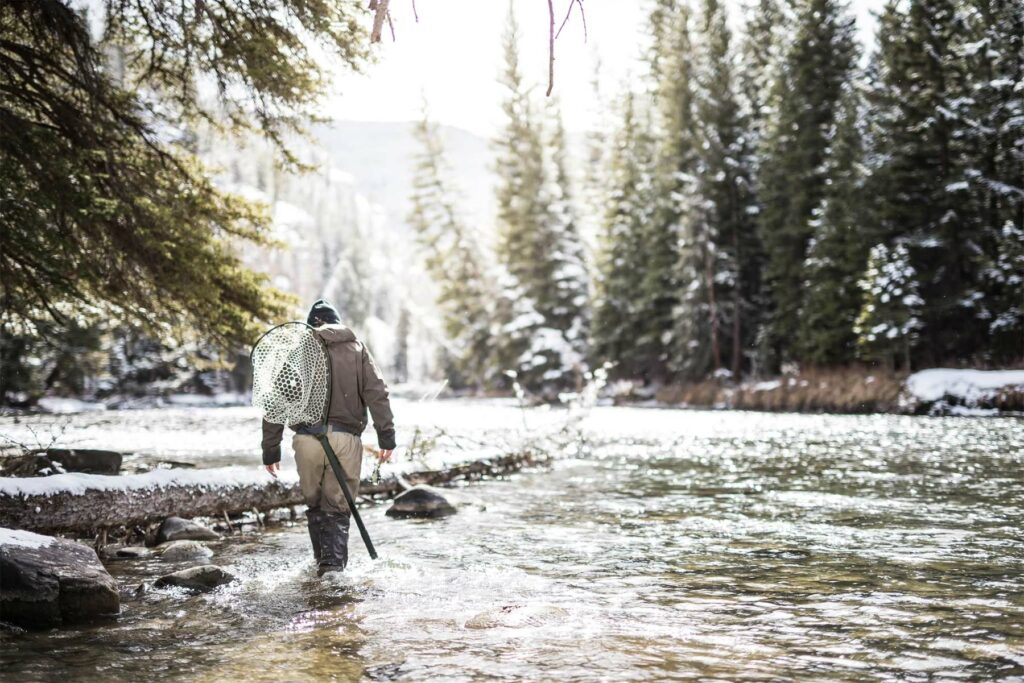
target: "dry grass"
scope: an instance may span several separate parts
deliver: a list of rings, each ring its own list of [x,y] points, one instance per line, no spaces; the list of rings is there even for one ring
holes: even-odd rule
[[[658,392],[657,399],[666,403],[700,407],[723,407],[748,410],[804,412],[853,413],[901,412],[899,398],[906,375],[855,367],[829,370],[809,370],[795,376],[783,376],[769,382],[747,383],[737,386],[712,380],[688,384],[667,386]]]

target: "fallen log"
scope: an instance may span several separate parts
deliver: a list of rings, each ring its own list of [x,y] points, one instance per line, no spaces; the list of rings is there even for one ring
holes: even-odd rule
[[[135,475],[115,476],[66,474],[27,479],[0,479],[0,526],[46,533],[65,532],[91,533],[103,528],[140,526],[171,516],[195,517],[238,513],[254,509],[266,510],[302,503],[297,481],[271,480],[263,472],[233,468],[218,468],[203,470],[161,470]]]
[[[118,476],[66,474],[37,478],[0,478],[0,527],[51,533],[93,534],[107,528],[141,526],[172,516],[191,518],[221,516],[256,510],[260,512],[302,504],[303,500],[295,476],[270,479],[263,470],[240,468],[217,468],[192,470],[158,470],[142,474]],[[451,466],[442,469],[411,472],[375,483],[365,480],[361,483],[360,495],[372,499],[389,499],[404,491],[408,484],[439,484],[507,475],[524,467],[545,462],[549,457],[528,451]]]

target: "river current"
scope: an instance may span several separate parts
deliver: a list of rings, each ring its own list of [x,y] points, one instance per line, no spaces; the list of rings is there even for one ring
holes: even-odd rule
[[[205,596],[152,587],[135,597],[135,588],[171,568],[155,559],[108,563],[123,592],[122,615],[114,622],[49,632],[0,632],[0,673],[4,680],[187,680],[191,681],[448,680],[959,680],[1024,679],[1024,419],[999,419],[796,415],[603,407],[593,409],[581,424],[582,440],[545,467],[454,489],[464,504],[457,515],[436,522],[386,519],[384,504],[362,511],[382,558],[373,563],[353,534],[350,569],[337,579],[316,579],[304,525],[285,526],[216,542],[214,559],[240,579]],[[254,419],[245,409],[180,410],[161,425],[178,449],[198,432]],[[520,411],[515,407],[438,402],[432,410],[472,429],[476,423],[520,429]],[[215,465],[257,458],[250,446],[226,441],[209,450]],[[75,416],[82,435],[135,418]]]

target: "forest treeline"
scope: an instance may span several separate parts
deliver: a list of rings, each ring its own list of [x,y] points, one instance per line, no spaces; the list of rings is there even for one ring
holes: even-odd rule
[[[496,140],[498,240],[490,246],[462,219],[437,133],[427,118],[421,122],[412,215],[438,294],[449,340],[445,362],[456,387],[507,387],[513,376],[527,389],[550,395],[577,386],[590,368],[608,365],[613,376],[651,383],[769,375],[793,367],[833,367],[861,363],[903,370],[939,365],[999,366],[1020,363],[1024,353],[1024,4],[1017,0],[914,0],[887,3],[872,45],[862,45],[847,3],[836,0],[760,0],[746,12],[739,35],[720,0],[658,0],[652,4],[645,74],[616,99],[614,129],[589,140],[584,202],[574,202],[557,104],[539,105],[520,70],[513,15],[505,36],[505,124]],[[595,253],[583,253],[578,205],[600,212]]]

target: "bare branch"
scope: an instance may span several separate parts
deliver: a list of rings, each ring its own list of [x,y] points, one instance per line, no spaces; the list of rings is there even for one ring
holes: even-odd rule
[[[414,17],[416,23],[419,23],[419,18],[416,5],[416,0],[411,0],[412,9]]]
[[[553,0],[548,0],[549,18],[549,78],[546,96],[550,96],[553,90],[554,82],[554,53],[555,31],[554,27],[555,19],[554,13]]]
[[[575,5],[575,0],[570,0],[567,12],[558,30],[555,35],[555,39],[559,38],[569,19],[572,13],[572,11]]]
[[[548,0],[549,18],[549,81],[546,96],[550,96],[553,90],[554,78],[554,42],[561,34],[568,22],[571,16],[574,7],[578,5],[579,7],[584,33],[584,41],[588,41],[588,32],[583,4],[583,0],[569,0],[567,12],[557,31],[554,30],[554,13],[553,0]]]
[[[575,0],[575,3],[579,5],[581,18],[584,32],[584,43],[588,42],[588,30],[586,21],[586,17],[583,5],[583,0]]]

